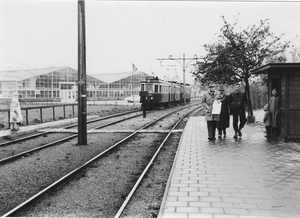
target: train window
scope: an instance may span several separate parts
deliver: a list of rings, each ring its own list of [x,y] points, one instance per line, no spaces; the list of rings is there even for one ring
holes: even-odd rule
[[[153,92],[157,93],[158,91],[158,85],[155,85],[155,91]]]
[[[146,84],[146,91],[151,92],[153,92],[153,85],[151,84]]]
[[[162,86],[160,84],[159,89],[160,94],[162,91]]]
[[[146,91],[144,90],[145,88],[145,84],[141,84],[141,91]]]

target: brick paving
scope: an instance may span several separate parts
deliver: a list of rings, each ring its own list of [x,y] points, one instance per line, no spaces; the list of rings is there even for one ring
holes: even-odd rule
[[[165,193],[159,216],[161,218],[219,218],[282,217],[300,217],[300,153],[285,146],[285,143],[280,143],[264,138],[264,127],[260,127],[256,125],[246,125],[242,131],[243,135],[242,139],[234,139],[232,127],[227,129],[227,138],[218,139],[213,142],[208,142],[207,135],[206,122],[204,117],[190,117],[182,136],[171,175]]]

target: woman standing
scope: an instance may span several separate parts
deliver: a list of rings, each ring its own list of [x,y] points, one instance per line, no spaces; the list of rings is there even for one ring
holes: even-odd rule
[[[20,105],[18,98],[18,93],[14,93],[12,97],[11,103],[10,106],[10,115],[11,131],[18,131],[19,129],[18,123],[21,123],[23,119],[22,116]]]
[[[221,138],[223,132],[223,136],[226,137],[226,128],[230,127],[229,126],[230,121],[229,116],[229,96],[226,95],[225,91],[224,86],[220,85],[218,90],[219,92],[218,97],[217,95],[217,100],[221,101],[222,105],[221,104],[221,109],[219,121],[217,123],[218,134],[218,138]]]
[[[279,117],[278,119],[279,111],[279,97],[276,89],[274,88],[271,93],[272,93],[272,96],[269,101],[269,109],[271,116],[271,124],[272,130],[271,134],[274,135],[278,135],[279,131],[278,127],[279,125],[278,126]]]

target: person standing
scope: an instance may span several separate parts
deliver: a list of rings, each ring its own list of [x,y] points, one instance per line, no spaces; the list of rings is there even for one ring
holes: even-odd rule
[[[279,133],[278,124],[279,118],[278,120],[279,108],[279,98],[277,90],[275,89],[276,88],[272,89],[272,95],[269,101],[269,109],[271,116],[271,129],[272,127],[271,134],[273,135],[277,135]]]
[[[13,94],[12,99],[10,105],[10,115],[11,131],[18,131],[19,129],[19,128],[18,124],[22,122],[23,119],[21,111],[20,104],[18,98],[18,94],[17,92]]]
[[[263,121],[266,129],[266,135],[265,137],[269,138],[271,135],[271,118],[269,110],[269,106],[267,103],[264,107],[265,114],[264,115]]]
[[[225,91],[224,86],[220,85],[218,89],[219,93],[217,97],[218,100],[222,103],[221,108],[221,110],[219,120],[217,123],[218,134],[218,138],[221,138],[223,132],[223,136],[226,137],[226,128],[230,127],[229,126],[230,121],[229,112],[229,96],[226,95]]]
[[[205,119],[207,122],[208,137],[209,141],[215,140],[215,133],[217,125],[217,121],[219,120],[219,115],[215,114],[212,114],[212,106],[216,98],[215,87],[215,85],[214,84],[210,84],[208,88],[208,92],[204,93],[202,100],[202,102],[205,108]]]
[[[240,90],[240,84],[235,84],[234,87],[235,90],[231,93],[230,94],[229,102],[230,106],[230,111],[233,116],[233,128],[235,132],[234,137],[234,138],[241,137],[242,137],[242,133],[241,131],[245,124],[247,120],[246,118],[245,109],[247,105],[247,98],[245,93]]]

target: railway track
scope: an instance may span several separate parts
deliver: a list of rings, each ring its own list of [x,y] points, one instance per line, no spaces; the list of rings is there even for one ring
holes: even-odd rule
[[[118,218],[121,217],[122,213],[128,204],[130,200],[133,196],[135,192],[141,183],[142,179],[143,179],[153,163],[156,157],[157,157],[161,150],[164,145],[171,135],[174,130],[183,119],[190,114],[196,110],[197,108],[189,112],[180,118],[173,126],[169,131],[165,138],[163,140],[147,165],[140,176],[127,196],[125,200],[120,208],[116,214],[114,218]]]
[[[52,146],[58,145],[69,140],[77,137],[78,135],[77,133],[73,133],[71,136],[67,136],[49,143],[35,145],[34,148],[20,152],[21,153],[14,154],[5,158],[0,159],[0,166],[4,164],[18,159],[33,153]],[[92,128],[88,128],[89,131],[97,129],[99,129],[121,122],[123,122],[129,119],[142,115],[142,112],[138,111],[133,111],[135,112],[128,112],[120,114],[105,117],[89,121],[88,124],[94,123],[112,118],[118,117],[123,115],[134,114],[134,115],[109,122],[101,125],[97,124],[93,127]],[[38,137],[43,137],[46,135],[51,133],[51,131],[49,130],[44,132],[17,139],[10,141],[5,142],[0,144],[0,147],[8,146],[8,145],[16,143],[23,142],[30,139],[35,139]],[[64,127],[64,129],[70,129],[78,126],[77,124],[74,124]],[[70,133],[65,133],[68,134]]]
[[[34,133],[30,134],[26,136],[17,138],[17,139],[10,140],[6,140],[6,141],[0,143],[0,147],[3,147],[11,144],[18,143],[24,141],[42,136],[43,136],[49,133],[50,132],[44,131],[46,132]],[[112,115],[107,116],[91,120],[87,121],[87,125],[88,124],[101,121],[116,117],[133,113],[140,112],[140,110],[136,110],[134,111],[129,111]],[[78,126],[78,124],[73,124],[69,125],[62,128],[67,129],[73,128]]]
[[[92,163],[100,158],[104,156],[118,146],[139,133],[143,132],[144,129],[148,128],[155,123],[156,123],[170,115],[171,114],[167,114],[163,116],[161,116],[161,117],[136,130],[132,133],[118,142],[108,148],[88,161],[83,164],[53,183],[45,188],[41,191],[22,203],[18,206],[11,210],[2,216],[14,216],[19,213],[25,209],[30,205],[35,202],[46,194],[52,191],[56,188],[60,186],[70,180],[77,174],[87,168]],[[180,121],[178,121],[174,127],[169,130],[169,131],[166,138],[163,142],[159,147],[157,151],[155,157],[159,152],[159,151],[176,126],[177,126]],[[141,174],[145,175],[151,164],[155,158],[154,156],[150,161],[145,170],[147,170]],[[176,113],[177,112],[183,108],[180,108],[180,109],[173,111],[172,114]],[[112,125],[114,123],[109,124],[105,125],[106,126]],[[125,202],[125,206],[121,206],[124,208],[126,206]],[[139,185],[135,185],[136,188]],[[130,198],[131,197],[127,197],[126,199]],[[184,119],[182,117],[180,120]],[[95,129],[99,128],[98,126],[97,128],[93,128]],[[142,180],[142,177],[141,179],[138,180]],[[190,113],[192,112],[191,110]],[[117,212],[120,213],[122,212]]]

